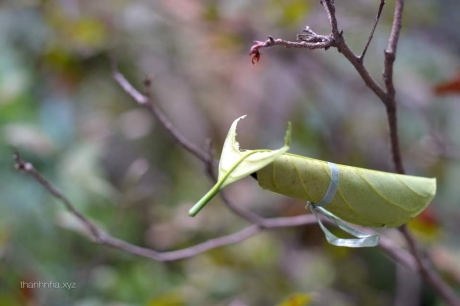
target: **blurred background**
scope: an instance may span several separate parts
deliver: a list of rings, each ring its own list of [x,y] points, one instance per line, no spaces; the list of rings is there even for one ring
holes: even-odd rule
[[[414,274],[395,264],[379,249],[349,249],[330,246],[316,225],[261,233],[239,244],[219,248],[189,259],[171,263],[160,263],[94,244],[81,235],[81,226],[62,206],[31,178],[14,170],[11,145],[16,145],[26,159],[30,161],[86,215],[110,233],[132,243],[162,251],[175,250],[243,229],[247,223],[228,211],[217,196],[195,219],[187,216],[188,209],[212,186],[201,163],[182,149],[147,111],[139,106],[113,81],[109,57],[117,59],[121,71],[139,90],[146,75],[152,78],[154,101],[188,139],[203,149],[208,138],[212,139],[217,159],[231,121],[246,113],[248,117],[239,124],[238,140],[243,148],[279,148],[282,144],[287,120],[293,123],[292,153],[353,166],[392,171],[385,110],[382,103],[365,86],[354,69],[335,49],[314,51],[278,48],[263,49],[260,63],[252,66],[248,52],[254,40],[265,40],[267,35],[292,40],[308,25],[319,34],[330,33],[327,17],[319,3],[313,0],[122,0],[118,1],[62,0],[1,0],[0,11],[0,305],[169,305],[345,305],[443,305],[433,291]],[[460,292],[459,183],[460,179],[460,79],[460,5],[457,0],[407,2],[395,69],[401,148],[407,173],[438,178],[438,194],[427,212],[410,222],[410,227],[445,280]],[[266,217],[291,216],[306,213],[303,202],[262,191],[254,179],[248,178],[225,189],[234,204]],[[339,25],[353,51],[360,53],[366,41],[380,1],[346,0],[336,2]],[[391,27],[394,2],[388,0],[364,63],[380,83],[384,52]],[[76,282],[76,289],[21,289],[20,281]],[[397,231],[388,229],[382,233],[398,242],[403,242]]]

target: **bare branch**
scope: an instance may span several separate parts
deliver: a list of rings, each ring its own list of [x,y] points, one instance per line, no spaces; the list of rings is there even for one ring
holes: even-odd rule
[[[397,172],[403,174],[405,173],[404,167],[402,161],[399,143],[399,139],[397,129],[397,123],[395,89],[393,79],[393,68],[396,57],[396,51],[402,25],[402,19],[404,4],[404,0],[397,0],[395,8],[393,24],[387,49],[385,51],[384,70],[383,77],[386,89],[387,97],[387,101],[386,105],[387,109],[387,115],[389,124],[389,128],[392,156],[394,165]]]
[[[420,251],[416,241],[410,233],[405,225],[398,228],[405,238],[408,244],[409,248],[417,263],[419,271],[422,275],[427,281],[438,293],[449,305],[454,306],[460,306],[460,301],[452,289],[445,282],[433,269],[429,264]]]
[[[146,95],[142,94],[132,86],[126,78],[118,70],[115,63],[112,63],[113,71],[113,77],[115,80],[127,94],[131,96],[140,106],[146,107],[155,118],[173,137],[177,141],[179,145],[205,163],[207,159],[207,154],[200,149],[194,144],[187,140],[174,126],[159,108],[153,102],[150,96],[150,93]]]
[[[361,77],[364,82],[380,99],[386,106],[387,103],[387,96],[385,92],[381,86],[376,82],[367,69],[359,59],[353,52],[346,43],[342,35],[337,42],[336,40],[335,44],[337,48],[352,65]]]
[[[361,63],[363,63],[365,55],[372,39],[377,25],[379,21],[383,8],[385,4],[385,0],[381,0],[379,7],[374,23],[367,41],[363,50],[361,54],[358,58]]]
[[[131,254],[164,262],[186,259],[215,248],[240,242],[256,234],[265,229],[271,229],[293,227],[316,224],[316,219],[314,215],[309,214],[299,216],[282,218],[262,218],[257,216],[261,221],[261,225],[254,224],[236,233],[209,240],[203,243],[187,248],[179,250],[166,252],[159,252],[151,249],[138,246],[112,236],[104,232],[91,222],[73,206],[71,202],[34,168],[32,164],[23,160],[16,148],[14,156],[16,168],[24,172],[29,175],[56,198],[61,201],[68,210],[81,222],[83,226],[94,239],[95,242],[115,248]],[[380,247],[393,259],[410,268],[414,268],[413,259],[411,255],[397,246],[389,238],[381,237],[380,242]],[[331,224],[327,219],[323,219],[323,222]]]
[[[113,73],[113,77],[117,83],[121,86],[123,90],[135,100],[138,104],[143,106],[147,104],[148,102],[148,98],[135,89],[122,74],[118,71],[116,67],[114,67]]]
[[[386,89],[385,96],[375,90],[374,91],[380,98],[386,107],[389,126],[391,147],[393,162],[397,172],[403,174],[405,173],[401,156],[397,126],[396,102],[395,95],[395,89],[393,81],[393,68],[396,57],[397,46],[402,25],[402,17],[404,5],[404,0],[397,0],[395,10],[392,30],[390,36],[388,48],[385,52],[384,72],[383,76]],[[451,305],[460,305],[460,302],[450,287],[444,281],[426,262],[422,257],[422,255],[418,249],[418,245],[405,226],[398,228],[405,238],[416,261],[418,268],[423,276],[433,287],[444,300]],[[333,15],[335,11],[329,8],[333,6],[333,0],[324,0],[325,6],[328,13]],[[338,45],[338,49],[352,62],[353,58],[345,54],[343,51],[348,49],[343,39],[339,43],[343,42],[343,46]],[[359,71],[357,67],[365,69],[361,62],[361,65],[354,64],[355,68]],[[335,25],[331,22],[331,26],[333,30]],[[330,18],[331,21],[336,18]],[[360,63],[361,61],[358,57]]]
[[[290,223],[286,218],[264,219],[266,222],[263,227],[256,225],[250,226],[236,233],[210,240],[192,247],[170,252],[158,252],[148,248],[140,247],[114,237],[104,232],[86,218],[82,213],[78,211],[68,199],[34,168],[32,164],[23,160],[18,151],[15,149],[14,159],[16,168],[24,172],[29,175],[56,198],[61,201],[68,210],[80,221],[87,232],[93,237],[95,242],[113,247],[135,255],[149,258],[160,261],[171,261],[189,258],[214,248],[240,242],[256,234],[265,228],[290,227],[304,225],[316,224],[316,218],[312,215],[307,215],[299,217],[294,217]]]
[[[364,82],[382,101],[385,105],[387,102],[387,95],[380,85],[375,81],[358,57],[353,53],[346,43],[342,35],[338,34],[337,38],[332,39],[331,36],[318,35],[312,31],[308,26],[305,31],[311,32],[308,34],[298,34],[297,38],[302,41],[298,42],[287,41],[280,39],[269,39],[263,42],[261,41],[256,41],[256,44],[251,47],[250,53],[253,57],[253,63],[259,61],[261,53],[258,49],[276,46],[280,46],[302,48],[313,50],[314,49],[327,49],[331,47],[336,47],[349,61],[354,67],[361,77]]]
[[[396,103],[394,97],[389,99],[390,103],[386,108],[387,117],[389,128],[389,135],[390,139],[393,164],[397,173],[405,174],[405,172],[402,160],[399,143],[398,129],[397,124]]]
[[[338,24],[335,11],[335,7],[334,0],[320,0],[321,5],[325,8],[329,20],[331,25],[331,29],[333,38],[336,39],[340,36],[342,36],[338,29]]]
[[[334,41],[329,37],[325,36],[317,36],[315,40],[303,40],[295,42],[281,39],[275,39],[269,35],[267,41],[255,41],[256,44],[251,47],[249,55],[252,56],[252,62],[253,64],[257,63],[260,59],[261,54],[259,49],[268,47],[279,46],[283,46],[286,48],[303,48],[312,50],[317,49],[327,49],[331,47]]]
[[[236,233],[209,240],[203,243],[191,247],[169,252],[159,252],[146,248],[137,246],[120,239],[112,237],[110,239],[106,239],[105,244],[109,246],[126,252],[135,255],[152,259],[163,262],[174,261],[190,258],[212,249],[240,242],[258,233],[261,229],[255,225],[252,225]]]
[[[384,80],[387,92],[391,97],[395,97],[395,90],[393,82],[393,68],[396,57],[397,46],[399,39],[400,33],[402,26],[402,17],[404,5],[404,0],[397,0],[395,9],[392,29],[390,35],[388,47],[385,51],[384,75]]]
[[[332,43],[331,39],[326,36],[321,36],[320,41],[315,42],[301,41],[293,42],[295,41],[289,41],[281,39],[274,39],[270,37],[265,41],[255,41],[256,44],[249,50],[251,55],[255,50],[268,47],[279,46],[283,46],[286,48],[303,48],[312,50],[317,49],[322,49],[330,47]]]
[[[95,239],[96,241],[100,241],[103,237],[103,233],[91,222],[78,211],[65,196],[43,177],[34,167],[31,163],[24,161],[21,157],[17,148],[13,148],[14,152],[13,156],[15,163],[15,168],[21,171],[25,172],[31,176],[41,185],[46,189],[55,197],[60,200],[69,211],[81,222],[88,231]]]
[[[393,68],[396,57],[397,46],[402,25],[402,17],[404,5],[404,0],[397,0],[396,3],[393,24],[388,46],[385,52],[384,69],[383,78],[386,91],[372,78],[363,63],[363,59],[371,40],[384,5],[384,0],[381,0],[380,7],[368,40],[361,56],[356,56],[346,43],[342,34],[338,29],[338,24],[335,12],[334,0],[320,0],[327,13],[331,26],[331,47],[335,47],[354,67],[365,83],[380,99],[386,107],[389,129],[392,157],[396,172],[403,174],[405,173],[402,161],[398,137],[395,89],[393,79]],[[423,276],[449,305],[460,305],[460,302],[450,287],[444,281],[427,263],[418,249],[418,245],[404,225],[399,230],[403,235],[409,246],[410,250],[416,261],[406,262],[407,266],[416,264],[417,268]],[[307,27],[306,31],[311,37],[316,34]],[[272,46],[275,44],[265,43],[264,46]],[[298,36],[298,39],[302,40],[303,36]],[[393,254],[390,256],[398,256],[401,254]],[[381,240],[381,245],[386,243]],[[395,249],[390,247],[390,251]]]

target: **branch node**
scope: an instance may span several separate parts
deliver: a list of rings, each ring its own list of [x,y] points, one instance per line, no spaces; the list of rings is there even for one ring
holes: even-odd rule
[[[144,87],[148,89],[150,89],[152,84],[152,78],[150,76],[146,75],[144,78],[143,83]]]

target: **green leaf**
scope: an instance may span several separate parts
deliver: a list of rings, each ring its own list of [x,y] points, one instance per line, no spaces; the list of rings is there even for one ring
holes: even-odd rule
[[[281,148],[277,150],[240,150],[239,144],[236,140],[236,129],[238,121],[246,116],[242,116],[235,120],[232,124],[225,140],[219,166],[218,182],[214,186],[205,196],[190,209],[189,214],[191,216],[195,216],[218,192],[222,188],[251,174],[265,167],[274,161],[289,149],[290,142],[291,128],[290,122],[288,125],[285,138],[285,145]]]
[[[324,207],[339,218],[358,225],[380,227],[380,226],[395,227],[405,223],[411,218],[416,216],[428,206],[436,193],[436,179],[390,173],[341,165],[337,165],[339,172],[339,184],[337,192],[331,202]],[[315,203],[319,202],[323,197],[328,187],[330,180],[330,172],[327,162],[291,154],[284,154],[268,166],[257,172],[257,177],[261,187],[277,193]]]
[[[338,187],[331,200],[323,204],[327,210],[337,217],[351,223],[365,226],[382,227],[380,226],[395,227],[405,223],[420,213],[430,204],[436,193],[436,179],[383,172],[341,165],[337,165],[338,173]],[[219,178],[215,186],[189,211],[189,215],[194,216],[223,187],[256,172],[259,183],[262,188],[284,195],[305,200],[314,204],[320,202],[324,197],[331,180],[331,174],[328,162],[286,153],[289,147],[290,139],[290,125],[288,125],[284,146],[278,150],[240,150],[236,137],[236,127],[238,122],[243,116],[234,121],[226,138],[219,166]]]

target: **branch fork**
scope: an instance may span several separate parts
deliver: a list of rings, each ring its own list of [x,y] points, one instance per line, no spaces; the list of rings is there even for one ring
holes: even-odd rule
[[[397,129],[397,113],[396,92],[393,79],[393,68],[396,57],[396,52],[399,38],[402,26],[402,19],[404,4],[404,0],[396,0],[393,23],[387,48],[384,52],[384,71],[382,76],[384,87],[378,84],[364,65],[364,59],[385,4],[385,0],[380,0],[380,5],[367,41],[361,54],[357,55],[351,50],[345,41],[342,31],[339,31],[335,8],[334,0],[320,0],[320,4],[324,7],[330,23],[331,29],[331,33],[328,40],[322,41],[319,39],[320,35],[316,34],[308,27],[303,31],[307,34],[300,34],[296,37],[302,42],[291,42],[280,39],[261,42],[257,41],[255,45],[251,49],[252,61],[260,59],[259,48],[269,47],[279,45],[287,47],[297,47],[311,49],[335,47],[354,67],[361,77],[364,82],[375,94],[385,106],[387,115],[391,148],[392,158],[396,173],[404,174],[405,172],[402,160]],[[419,247],[417,243],[405,226],[403,226],[398,229],[405,239],[417,263],[417,268],[421,274],[426,280],[449,305],[460,305],[460,301],[451,288],[433,269],[420,251]],[[312,48],[313,45],[318,48]]]

